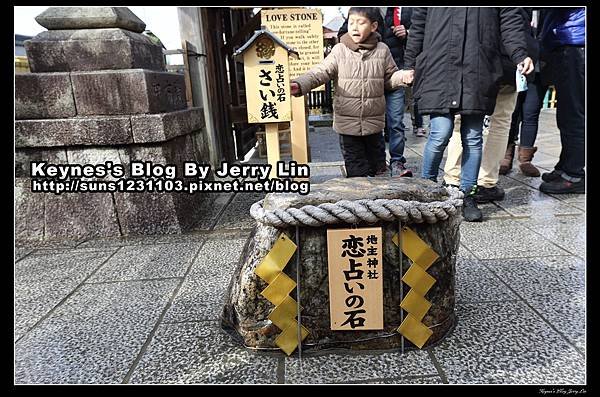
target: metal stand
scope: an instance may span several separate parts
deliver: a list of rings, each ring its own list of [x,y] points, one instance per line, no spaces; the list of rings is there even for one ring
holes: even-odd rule
[[[402,241],[402,233],[401,235],[402,230],[401,220],[398,221],[398,253],[399,257],[400,277],[400,297],[401,303],[404,299],[403,292],[403,283],[402,279],[403,275],[403,264]],[[404,354],[404,337],[405,336],[401,335],[401,353]],[[404,320],[404,310],[400,306],[400,311],[401,325]]]
[[[297,249],[296,252],[296,290],[297,312],[297,323],[298,353],[299,355],[300,369],[302,372],[302,341],[301,326],[300,303],[300,251],[299,232],[299,228],[296,224],[295,237],[295,241]]]

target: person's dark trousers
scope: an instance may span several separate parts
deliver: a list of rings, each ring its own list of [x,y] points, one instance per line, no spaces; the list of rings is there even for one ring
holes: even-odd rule
[[[528,83],[528,90],[518,93],[517,103],[512,118],[509,136],[509,143],[515,143],[518,139],[520,146],[530,148],[534,146],[538,131],[540,112],[543,104],[543,100],[548,87],[542,84],[540,74],[536,72],[534,80]],[[520,138],[519,135],[519,123],[521,124],[520,129]]]
[[[514,143],[518,140],[520,129],[519,127],[523,117],[523,104],[525,100],[527,91],[518,93],[514,113],[513,111],[509,133],[508,144]]]
[[[562,146],[559,161],[555,166],[555,169],[563,172],[575,182],[585,177],[585,47],[563,46],[551,51],[550,60],[555,78],[554,83],[556,90],[557,106],[556,115],[557,123],[560,133]]]
[[[371,134],[372,135],[359,136],[339,134],[340,145],[345,165],[347,177],[355,177],[374,176],[379,171],[385,168],[386,164],[385,157],[385,144],[381,133]]]
[[[414,117],[414,121],[413,126],[416,128],[422,128],[423,126],[423,116],[419,113],[418,108],[417,102],[416,102],[413,97],[413,105]]]

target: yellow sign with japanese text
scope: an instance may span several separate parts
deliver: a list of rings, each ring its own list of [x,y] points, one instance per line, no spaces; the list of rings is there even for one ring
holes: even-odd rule
[[[330,306],[330,325],[332,330],[383,330],[383,279],[382,230],[380,226],[375,228],[327,229],[327,236]]]
[[[248,123],[270,123],[290,121],[292,119],[291,112],[289,73],[289,58],[288,51],[273,40],[267,35],[262,35],[252,44],[251,48],[245,51],[243,56],[244,60],[245,86],[246,92]]]
[[[280,38],[289,46],[294,48],[299,54],[299,59],[290,59],[290,76],[292,79],[305,73],[313,67],[323,61],[324,57],[323,30],[323,17],[320,9],[298,8],[280,8],[271,10],[261,10],[261,25],[266,26],[269,30]],[[314,90],[324,90],[323,85]]]

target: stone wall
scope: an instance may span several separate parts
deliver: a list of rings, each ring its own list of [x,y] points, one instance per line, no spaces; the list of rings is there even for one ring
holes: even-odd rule
[[[15,178],[16,240],[35,240],[77,239],[145,234],[179,233],[195,227],[204,198],[203,194],[167,193],[31,193],[30,161],[47,161],[54,164],[99,164],[111,161],[128,169],[130,161],[151,161],[158,164],[175,164],[180,171],[185,161],[205,162],[207,154],[203,112],[201,108],[186,108],[184,75],[166,72],[161,48],[142,33],[146,25],[125,7],[51,7],[35,19],[48,30],[24,43],[32,73],[15,76]]]

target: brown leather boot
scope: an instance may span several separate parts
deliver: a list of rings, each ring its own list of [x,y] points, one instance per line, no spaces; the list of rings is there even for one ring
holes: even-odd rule
[[[539,177],[540,173],[538,169],[531,163],[534,154],[537,150],[537,147],[525,147],[519,146],[518,155],[519,167],[523,174],[530,177]]]
[[[510,169],[511,171],[515,152],[515,143],[509,143],[506,150],[505,156],[500,162],[499,174],[503,175],[507,174]]]

